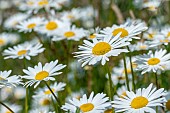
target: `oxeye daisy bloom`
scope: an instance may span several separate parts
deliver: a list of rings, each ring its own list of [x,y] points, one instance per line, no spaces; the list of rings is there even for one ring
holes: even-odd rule
[[[160,50],[158,52],[158,50],[154,52],[153,54],[150,50],[148,54],[142,55],[138,57],[136,57],[137,69],[138,70],[142,70],[142,74],[146,73],[147,72],[151,72],[151,71],[155,73],[156,73],[156,71],[160,70],[164,70],[164,66],[165,66],[170,63],[170,53],[166,53],[168,52],[166,50],[162,50],[162,49]]]
[[[91,40],[97,37],[96,35],[100,32],[100,28],[98,27],[94,28],[96,29],[90,29],[90,30],[86,32],[86,37]]]
[[[30,32],[34,30],[35,28],[35,27],[39,26],[43,23],[44,19],[39,17],[35,17],[31,18],[27,20],[21,22],[16,26],[19,30],[19,32],[26,32],[24,33],[29,32]]]
[[[111,36],[113,35],[107,36],[106,36],[102,39],[99,40],[96,38],[93,39],[93,42],[92,42],[85,40],[83,46],[79,46],[78,50],[79,49],[81,51],[73,53],[78,55],[74,56],[75,57],[77,57],[79,62],[83,62],[82,67],[88,64],[89,65],[93,65],[97,63],[99,61],[101,61],[102,66],[103,65],[107,62],[105,61],[109,61],[109,58],[107,57],[113,56],[117,56],[121,53],[124,52],[128,52],[128,50],[126,49],[122,49],[122,47],[129,45],[129,42],[125,42],[129,39],[125,38],[119,38],[120,34],[120,33],[114,37]]]
[[[44,21],[42,25],[38,27],[35,28],[35,32],[36,31],[40,33],[45,34],[48,36],[53,36],[57,35],[60,29],[65,27],[66,26],[70,26],[70,23],[58,20],[59,19],[52,19],[48,21]]]
[[[38,55],[38,54],[43,52],[45,48],[42,48],[43,45],[39,43],[35,44],[27,43],[23,43],[25,44],[20,44],[16,46],[12,47],[14,48],[9,47],[8,49],[4,50],[3,55],[5,56],[4,59],[10,59],[8,58],[17,59],[15,58],[21,59],[25,58],[29,60],[31,59],[31,56],[35,56]]]
[[[16,29],[16,25],[20,22],[26,19],[26,17],[27,19],[29,15],[28,14],[18,13],[19,14],[15,14],[6,19],[4,23],[4,27],[8,29]]]
[[[43,97],[33,97],[33,103],[32,107],[36,108],[37,107],[42,107],[48,109],[49,109],[49,107],[52,103],[52,102],[51,98],[45,97],[41,96]]]
[[[163,88],[156,90],[156,88],[154,88],[152,89],[153,84],[151,84],[146,88],[141,88],[137,90],[136,94],[132,91],[126,91],[126,96],[120,97],[115,99],[115,101],[113,101],[113,107],[114,107],[116,112],[136,113],[145,113],[143,112],[152,113],[156,113],[156,110],[155,112],[154,107],[159,106],[163,106],[163,103],[166,102],[165,95],[165,93],[164,88]]]
[[[166,37],[166,38],[170,39],[170,27],[166,27],[160,30],[162,31],[160,33]]]
[[[56,113],[54,112],[48,112],[50,111],[46,109],[48,108],[36,108],[32,110],[28,113]]]
[[[136,44],[132,45],[129,46],[130,50],[133,51],[147,50],[152,47],[152,45],[150,41],[145,41],[143,42],[137,42]]]
[[[107,27],[100,31],[100,33],[101,33],[103,34],[98,34],[98,36],[103,36],[110,35],[115,36],[120,33],[121,33],[120,38],[124,38],[128,37],[130,42],[132,39],[132,38],[135,39],[141,39],[135,35],[137,35],[146,30],[147,28],[143,22],[139,23],[131,22],[127,22],[123,24],[122,24],[118,26],[119,25],[114,25],[111,27]]]
[[[50,63],[46,63],[43,67],[42,65],[43,64],[39,62],[38,65],[34,66],[34,68],[30,67],[28,67],[28,70],[24,69],[23,68],[23,72],[27,75],[21,77],[24,78],[28,80],[30,80],[25,83],[25,85],[26,87],[34,85],[34,89],[35,88],[40,84],[40,82],[44,80],[44,81],[48,81],[50,80],[54,81],[55,80],[54,76],[61,74],[63,72],[58,72],[65,67],[66,67],[66,65],[60,64],[58,64],[58,60],[54,60],[56,61],[51,61]]]
[[[74,26],[67,26],[61,29],[61,30],[58,34],[58,36],[54,36],[52,40],[54,41],[65,40],[63,39],[78,41],[85,36],[85,30],[81,28],[76,28],[76,26],[72,25]]]
[[[62,20],[72,22],[77,20],[80,19],[81,16],[80,13],[81,10],[78,8],[75,8],[71,9],[71,11],[66,11],[61,13],[62,18],[61,16],[61,18]]]
[[[21,80],[19,76],[15,75],[10,76],[11,72],[13,71],[10,70],[8,71],[0,71],[0,88],[5,87],[12,87],[12,86],[16,87],[16,85],[22,84]]]
[[[8,44],[14,44],[18,42],[20,37],[19,36],[19,35],[11,33],[9,33],[3,32],[5,33],[1,33],[0,36],[0,46],[4,46]]]
[[[48,88],[43,88],[42,90],[42,88],[38,90],[33,97],[49,97],[47,98],[53,97],[52,93],[51,92]],[[50,87],[54,93],[55,94],[57,95],[58,92],[64,90],[64,88],[66,85],[66,84],[61,82],[57,83],[56,82],[52,85],[50,85]]]
[[[21,111],[22,107],[18,105],[14,104],[4,103],[11,108],[13,112],[14,111],[15,113],[19,113]],[[11,111],[10,111],[5,107],[1,107],[0,112],[1,113],[11,113]]]
[[[149,11],[153,11],[153,12],[157,11],[157,10],[161,3],[161,0],[151,0],[153,1],[144,2],[143,4],[143,8],[147,8]]]
[[[157,36],[159,33],[158,29],[150,28],[148,30],[143,33],[143,38],[149,40],[154,40],[155,36]]]
[[[62,106],[62,109],[67,112],[69,111],[71,113],[75,113],[78,107],[80,109],[81,113],[103,113],[105,109],[111,105],[109,101],[108,103],[109,99],[110,98],[106,97],[106,94],[100,93],[99,93],[94,96],[94,92],[92,92],[89,97],[88,99],[85,93],[82,98],[79,99],[81,100],[79,100],[75,98],[74,98],[71,100],[68,101],[71,103],[66,103],[66,104]]]

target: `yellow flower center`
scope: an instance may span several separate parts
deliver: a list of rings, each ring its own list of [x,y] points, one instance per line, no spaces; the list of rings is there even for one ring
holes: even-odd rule
[[[167,43],[170,41],[167,39],[163,39],[165,40],[160,40],[160,42]]]
[[[68,38],[75,36],[75,33],[71,31],[67,31],[69,32],[65,32],[64,35],[67,39]]]
[[[28,25],[27,28],[32,29],[37,25],[34,23],[32,23]]]
[[[50,100],[48,99],[43,99],[41,103],[40,104],[44,106],[49,105],[50,104]]]
[[[111,50],[111,48],[110,44],[109,44],[105,42],[100,42],[98,43],[93,47],[92,52],[94,55],[103,55],[107,53]]]
[[[109,110],[104,111],[104,113],[113,113],[113,110],[111,109],[107,109]]]
[[[4,112],[7,113],[12,113],[12,112],[8,110],[9,111]]]
[[[129,68],[127,68],[127,74],[131,74],[131,69]],[[125,74],[125,70],[123,70],[123,74]]]
[[[94,106],[92,103],[86,103],[88,104],[84,104],[80,106],[81,111],[84,112],[88,112],[92,110],[93,110]]]
[[[138,48],[142,49],[146,49],[148,47],[146,45],[142,45]]]
[[[157,9],[156,8],[155,6],[151,6],[147,8],[152,11]]]
[[[19,51],[18,51],[17,55],[18,53],[18,57],[19,56],[25,55],[27,52],[27,50],[21,50]]]
[[[32,5],[35,3],[31,1],[28,1],[27,4],[31,6]]]
[[[56,22],[52,21],[48,22],[46,25],[46,29],[49,30],[53,30],[57,28],[58,28],[58,24]]]
[[[170,37],[170,32],[168,32],[167,37]]]
[[[158,65],[156,64],[160,63],[160,59],[156,58],[151,58],[147,61],[149,65]]]
[[[120,98],[124,98],[124,96],[128,96],[127,95],[125,90],[120,96]]]
[[[88,37],[92,39],[96,37],[96,35],[94,34],[92,34]]]
[[[0,45],[3,45],[5,42],[3,39],[0,39]]]
[[[116,29],[112,32],[113,37],[114,36],[115,36],[120,33],[121,33],[120,37],[123,38],[129,35],[128,31],[126,29],[122,28],[118,28]]]
[[[48,4],[48,0],[42,0],[39,2],[38,3],[39,6],[43,6]]]
[[[149,33],[148,36],[149,39],[153,39],[155,34],[156,33]]]
[[[170,109],[170,101],[169,99],[166,103],[166,107],[169,111]]]
[[[37,73],[35,77],[36,80],[42,80],[50,75],[49,74],[47,71],[42,71],[38,73]]]
[[[148,103],[149,102],[147,98],[140,96],[135,98],[134,98],[131,103],[131,107],[135,109],[139,109],[145,107]]]
[[[75,17],[71,14],[70,13],[67,17],[70,19],[73,19]]]
[[[49,95],[52,93],[50,92],[52,91],[48,90],[44,92],[44,94]],[[55,90],[53,87],[52,89],[53,93]]]
[[[137,63],[133,62],[132,61],[132,66],[133,68],[137,68]]]
[[[0,81],[2,81],[6,80],[6,79],[0,76]]]

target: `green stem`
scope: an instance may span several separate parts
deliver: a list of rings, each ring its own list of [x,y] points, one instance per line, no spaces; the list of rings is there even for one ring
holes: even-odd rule
[[[54,97],[57,102],[59,107],[61,108],[61,104],[59,100],[50,87],[45,80],[44,82]]]
[[[80,109],[78,107],[76,110],[76,113],[80,113]]]
[[[127,46],[129,53],[129,57],[131,70],[132,78],[133,90],[135,93],[136,91],[135,78],[135,77],[133,69],[132,59],[130,50],[128,46]]]
[[[57,109],[54,101],[53,98],[51,98],[53,106],[55,110],[55,113],[58,113],[58,110]]]
[[[28,102],[29,94],[29,90],[30,89],[26,88],[26,92],[25,103],[25,113],[28,113]],[[23,61],[24,59],[24,68],[26,68],[26,59],[24,57]]]
[[[0,100],[0,104],[7,108],[11,113],[13,113],[15,112],[2,102]]]
[[[28,95],[29,97],[28,92],[28,88],[26,88],[26,92],[25,105],[25,113],[28,113]]]
[[[130,90],[129,85],[129,81],[128,76],[126,64],[125,54],[123,54],[123,59],[125,72],[126,82],[127,88],[129,92]]]
[[[156,71],[155,73],[155,81],[157,89],[159,88],[158,79]]]
[[[110,91],[110,98],[113,102],[113,85],[111,77],[111,72],[110,74],[108,63],[106,61],[105,67],[109,77],[109,81]]]

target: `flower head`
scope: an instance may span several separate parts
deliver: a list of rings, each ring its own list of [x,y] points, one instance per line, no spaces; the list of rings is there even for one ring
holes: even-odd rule
[[[58,60],[54,61],[49,62],[51,63],[47,63],[43,66],[42,67],[42,63],[39,62],[38,65],[34,66],[34,68],[30,67],[28,67],[28,70],[24,69],[23,68],[23,72],[27,75],[21,77],[24,78],[28,80],[30,80],[25,83],[25,85],[26,87],[31,86],[34,84],[35,84],[34,88],[36,88],[39,84],[40,82],[44,80],[44,81],[48,81],[50,80],[54,81],[55,80],[54,76],[61,74],[63,72],[57,72],[59,71],[65,67],[66,67],[66,65],[60,64],[57,65],[58,61]]]
[[[164,88],[163,88],[156,90],[156,88],[152,89],[153,84],[151,84],[146,88],[138,89],[136,93],[135,93],[132,91],[126,91],[126,95],[122,97],[116,98],[114,102],[113,100],[113,107],[114,107],[116,112],[132,112],[139,113],[143,112],[156,113],[154,109],[153,108],[153,107],[158,106],[163,106],[163,103],[167,101],[166,100],[164,96],[165,96],[165,93]]]

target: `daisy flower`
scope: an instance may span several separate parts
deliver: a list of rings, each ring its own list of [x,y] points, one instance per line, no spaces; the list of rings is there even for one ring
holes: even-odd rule
[[[0,36],[0,46],[4,46],[8,44],[14,44],[18,42],[20,37],[19,36],[19,35],[11,33],[9,33],[3,32],[5,33],[1,33]]]
[[[27,0],[20,5],[20,10],[27,11],[28,11],[29,14],[33,12],[33,13],[37,13],[40,9],[44,8],[45,10],[45,11],[49,12],[50,10],[51,5],[55,5],[53,4],[53,0]]]
[[[33,97],[47,97],[50,98],[48,97],[53,97],[52,93],[51,92],[48,88],[44,88],[42,89],[43,88],[39,89]],[[56,94],[60,91],[64,90],[64,88],[66,85],[66,84],[61,82],[57,83],[56,82],[52,85],[50,85],[50,87],[54,93],[55,94]]]
[[[137,42],[136,44],[132,45],[129,46],[130,50],[133,51],[137,51],[146,50],[150,50],[148,49],[152,47],[150,46],[152,46],[150,41],[144,41],[142,42]]]
[[[15,14],[6,19],[4,23],[4,27],[8,29],[16,29],[16,25],[20,22],[26,19],[26,17],[27,19],[29,15],[28,14],[18,13],[16,14]]]
[[[32,110],[28,113],[56,113],[54,112],[50,112],[45,108],[36,108]]]
[[[20,86],[17,87],[16,86],[13,92],[15,94],[13,94],[16,99],[21,99],[25,98],[26,94],[26,89]]]
[[[33,97],[33,103],[32,107],[35,108],[39,108],[40,107],[41,108],[42,107],[48,110],[50,109],[51,102],[52,102],[51,98],[45,97],[41,96],[43,97]]]
[[[96,29],[90,29],[90,30],[86,32],[86,37],[91,40],[97,37],[96,35],[100,32],[100,28],[98,27],[94,28]]]
[[[165,66],[170,63],[170,53],[166,53],[168,52],[166,50],[162,50],[162,49],[158,51],[155,51],[155,53],[152,53],[150,50],[148,54],[142,55],[138,57],[135,58],[137,58],[136,63],[138,64],[137,66],[137,70],[142,70],[142,74],[146,73],[147,72],[153,71],[155,74],[157,70],[164,70],[164,66]]]
[[[71,26],[73,27],[69,26],[65,26],[67,27],[62,28],[60,32],[59,31],[58,36],[54,36],[52,40],[54,41],[65,40],[63,39],[78,41],[85,36],[85,30],[81,28],[76,28],[76,26]]]
[[[30,32],[34,30],[35,27],[39,26],[43,23],[44,19],[39,17],[34,17],[32,18],[31,18],[27,20],[21,22],[16,26],[19,30],[19,32],[26,32],[24,33],[29,32]]]
[[[170,39],[170,27],[168,27],[170,26],[166,27],[160,30],[162,31],[160,33],[164,35],[166,38]]]
[[[156,113],[156,112],[153,107],[159,106],[163,106],[163,103],[167,101],[166,100],[164,96],[165,96],[165,93],[164,88],[163,88],[156,90],[156,88],[152,89],[153,84],[151,84],[146,88],[142,88],[141,90],[141,88],[137,90],[136,94],[132,91],[126,91],[126,96],[120,97],[115,99],[115,101],[113,101],[113,107],[114,107],[116,112],[136,113],[145,113],[143,112],[152,113]]]
[[[58,34],[61,28],[64,28],[66,26],[70,26],[70,23],[58,20],[59,19],[50,19],[52,20],[48,21],[47,20],[43,22],[41,26],[35,28],[35,32],[36,31],[40,33],[45,34],[48,36],[53,36]]]
[[[54,60],[56,61],[51,61],[50,63],[46,63],[43,67],[42,65],[43,64],[39,62],[38,65],[34,66],[34,68],[30,67],[28,67],[28,70],[24,69],[23,68],[23,72],[27,75],[21,77],[24,78],[28,80],[30,80],[25,83],[25,85],[26,87],[34,85],[34,89],[35,88],[40,84],[40,82],[44,80],[44,81],[48,81],[50,80],[54,81],[55,80],[54,76],[61,74],[63,72],[57,72],[59,71],[65,67],[66,67],[66,65],[60,64],[58,64],[58,60]]]
[[[81,111],[81,113],[103,113],[103,112],[106,108],[110,106],[109,98],[105,96],[107,95],[106,94],[100,93],[98,93],[98,94],[94,96],[94,92],[91,93],[89,98],[88,99],[85,93],[82,98],[79,99],[81,100],[79,100],[75,98],[71,99],[73,100],[69,100],[70,102],[71,103],[66,103],[66,104],[62,106],[62,109],[67,112],[75,113],[77,108],[79,108]]]
[[[126,22],[125,23],[118,26],[119,25],[114,25],[111,27],[107,27],[100,31],[102,34],[98,34],[98,36],[106,36],[110,35],[115,36],[120,33],[121,33],[120,38],[123,38],[128,37],[130,42],[132,39],[132,38],[135,39],[141,39],[135,35],[137,35],[141,33],[141,32],[146,30],[147,28],[143,22],[138,23],[134,22],[130,22],[128,21]]]
[[[80,10],[81,12],[80,8],[74,8],[72,9],[70,10],[72,11],[66,11],[61,13],[61,19],[65,21],[73,22],[79,19],[80,19],[81,15],[80,14]]]
[[[156,36],[160,33],[159,32],[157,29],[150,27],[148,30],[143,33],[143,38],[149,40],[154,40],[155,36]]]
[[[165,106],[168,111],[167,113],[170,113],[170,91],[168,91],[166,96],[165,97],[167,101],[165,104]]]
[[[83,62],[82,67],[86,65],[86,64],[90,65],[94,65],[95,64],[99,61],[101,61],[102,66],[103,65],[107,62],[105,61],[109,61],[109,58],[107,57],[113,56],[117,56],[121,53],[124,52],[128,52],[128,50],[126,49],[122,49],[122,47],[129,45],[129,42],[125,42],[129,39],[127,38],[120,38],[120,33],[114,37],[111,36],[113,35],[107,36],[106,35],[103,39],[99,40],[96,38],[93,39],[93,42],[92,42],[85,40],[83,46],[79,46],[79,52],[75,52],[74,54],[78,54],[77,55],[73,57],[77,57],[79,62]]]
[[[14,48],[9,47],[8,49],[4,50],[3,55],[6,57],[3,59],[10,59],[8,58],[17,59],[15,58],[21,59],[25,58],[29,60],[31,59],[31,56],[35,56],[38,55],[38,54],[43,52],[45,48],[42,48],[43,45],[39,43],[33,44],[32,44],[28,42],[25,43],[21,44],[20,44],[16,46],[12,47]]]
[[[8,71],[0,71],[0,88],[5,87],[12,87],[12,86],[16,87],[16,85],[22,84],[21,79],[20,80],[19,76],[15,75],[10,76],[10,75],[12,71],[10,70]]]
[[[157,11],[157,10],[161,3],[161,0],[151,0],[147,2],[144,2],[143,4],[143,8],[147,8],[149,11],[153,11],[153,12]]]
[[[22,109],[21,106],[15,104],[11,104],[7,103],[6,105],[10,107],[10,109],[16,113],[19,113],[21,110]],[[10,111],[5,107],[1,107],[0,112],[1,113],[11,113],[11,111]]]

